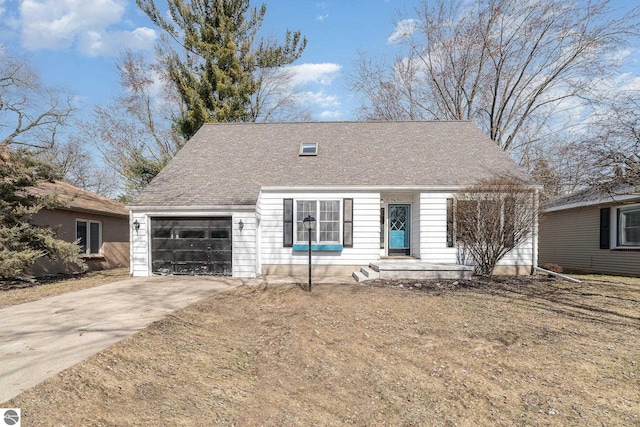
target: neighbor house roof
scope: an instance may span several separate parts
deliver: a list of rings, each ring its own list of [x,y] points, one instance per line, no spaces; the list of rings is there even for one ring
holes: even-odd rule
[[[46,196],[55,194],[62,205],[58,209],[99,214],[111,216],[128,217],[128,212],[123,204],[116,201],[76,187],[65,182],[58,181],[52,182],[44,182],[35,187],[30,190],[33,195]]]
[[[470,122],[454,121],[434,121],[430,122],[333,122],[205,124],[135,200],[131,206],[193,206],[254,205],[262,187],[280,187],[343,186],[356,187],[379,186],[465,186],[475,184],[478,180],[496,177],[514,177],[529,179],[528,175],[518,168],[507,154]],[[318,143],[318,151],[316,156],[300,156],[300,143]]]
[[[590,187],[559,197],[548,202],[543,207],[544,211],[550,212],[589,206],[617,203],[632,202],[640,201],[640,194],[637,189],[629,186],[620,186],[615,188],[606,190],[606,189],[595,187]]]

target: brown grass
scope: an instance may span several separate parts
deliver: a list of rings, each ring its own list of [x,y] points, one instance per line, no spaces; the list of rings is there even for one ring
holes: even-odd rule
[[[311,294],[294,285],[244,286],[193,305],[23,393],[2,406],[22,408],[24,426],[172,425],[303,426],[322,425],[397,426],[558,425],[640,425],[640,280],[599,279],[578,285],[539,277],[486,282],[422,282],[419,290],[414,282],[389,283],[377,282],[367,285],[316,285]]]
[[[116,281],[125,279],[129,277],[129,268],[114,269],[101,271],[96,271],[80,274],[74,277],[43,279],[36,280],[32,282],[24,282],[10,281],[0,282],[0,308],[34,301],[45,298],[89,288]]]

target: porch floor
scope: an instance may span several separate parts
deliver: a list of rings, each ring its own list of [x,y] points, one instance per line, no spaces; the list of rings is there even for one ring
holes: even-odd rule
[[[369,267],[363,268],[353,274],[354,279],[359,282],[380,278],[383,279],[469,279],[472,275],[474,267],[454,264],[441,264],[426,262],[415,259],[402,258],[400,259],[385,259],[375,262],[369,264]]]

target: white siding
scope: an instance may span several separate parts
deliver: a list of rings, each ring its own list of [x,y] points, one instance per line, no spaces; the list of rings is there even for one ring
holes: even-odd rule
[[[256,277],[256,216],[254,212],[243,212],[241,213],[234,213],[232,217],[232,261],[233,277]],[[240,232],[239,225],[241,219],[243,223],[243,228]]]
[[[327,252],[317,251],[313,253],[313,263],[319,265],[366,265],[370,262],[379,260],[379,222],[380,194],[376,192],[348,192],[340,193],[323,191],[313,192],[268,192],[262,191],[259,209],[261,213],[260,236],[261,247],[259,256],[262,265],[303,265],[308,262],[307,251],[295,251],[289,247],[283,247],[283,199],[290,198],[297,200],[341,200],[345,198],[353,198],[353,248],[344,248],[339,252]]]
[[[133,276],[151,276],[151,241],[150,218],[166,216],[179,217],[232,217],[232,270],[233,277],[256,277],[256,215],[254,211],[242,212],[191,210],[167,211],[163,210],[159,212],[140,212],[132,211],[130,220],[132,224],[136,220],[141,224],[137,234],[134,230],[131,235],[131,264],[130,271]],[[243,230],[239,231],[239,220],[243,220]]]
[[[131,224],[132,233],[131,234],[130,263],[131,265],[130,270],[131,276],[149,276],[151,271],[150,262],[150,251],[149,238],[150,234],[148,217],[146,214],[138,212],[132,212],[130,216],[132,225],[136,221],[140,224],[140,229],[136,232]]]
[[[420,196],[420,258],[424,261],[436,263],[457,264],[457,248],[447,248],[446,221],[446,199],[454,196],[450,193],[428,193],[422,192]]]
[[[447,248],[446,207],[446,200],[455,196],[451,193],[420,193],[420,258],[424,261],[438,263],[459,263],[457,247]],[[533,248],[534,239],[529,239],[508,253],[498,264],[504,266],[531,266],[534,255]]]

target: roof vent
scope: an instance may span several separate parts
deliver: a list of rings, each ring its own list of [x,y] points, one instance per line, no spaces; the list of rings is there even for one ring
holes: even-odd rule
[[[301,143],[299,155],[302,156],[315,156],[317,155],[318,145],[317,143]]]

